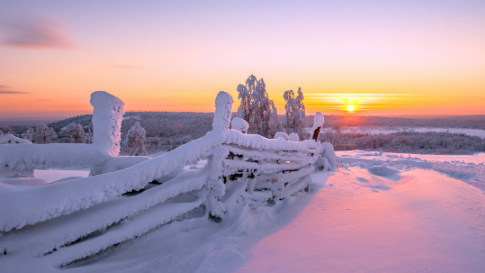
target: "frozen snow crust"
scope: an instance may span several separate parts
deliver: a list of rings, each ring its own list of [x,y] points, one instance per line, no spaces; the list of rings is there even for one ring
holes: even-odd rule
[[[282,138],[270,139],[229,129],[233,99],[228,93],[221,91],[216,98],[216,107],[212,130],[204,136],[157,157],[118,157],[120,137],[119,130],[123,114],[123,101],[103,91],[97,91],[90,96],[93,107],[94,144],[52,144],[0,145],[0,171],[24,171],[57,167],[89,166],[93,177],[70,179],[33,187],[23,187],[0,183],[0,247],[7,252],[27,253],[37,257],[48,256],[52,266],[63,266],[104,251],[115,245],[140,236],[160,226],[175,220],[198,208],[217,222],[228,217],[242,206],[253,206],[270,205],[309,187],[320,145],[314,141],[287,141]],[[196,164],[201,160],[208,160],[203,169],[196,168],[189,172],[180,172],[184,167]]]

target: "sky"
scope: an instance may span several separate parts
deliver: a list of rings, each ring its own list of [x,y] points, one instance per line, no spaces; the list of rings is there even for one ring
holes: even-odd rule
[[[130,1],[116,0],[92,1],[0,0],[0,118],[23,117],[65,117],[93,112],[88,98],[95,90],[105,90],[125,101],[125,111],[178,111],[213,112],[216,93],[222,90],[229,92],[235,98],[234,111],[238,107],[236,87],[252,74],[265,80],[270,99],[274,100],[280,114],[284,113],[283,91],[303,89],[307,113],[339,114],[352,112],[361,115],[406,116],[485,114],[485,1],[412,0],[402,1],[284,1]]]

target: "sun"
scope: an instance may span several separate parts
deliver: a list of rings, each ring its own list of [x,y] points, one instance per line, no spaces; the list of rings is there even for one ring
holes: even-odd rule
[[[346,111],[350,113],[353,113],[355,110],[355,105],[351,104],[349,104],[345,106]]]
[[[358,110],[359,107],[358,106],[359,101],[356,99],[346,99],[345,98],[343,107],[345,111],[349,113],[353,113]]]

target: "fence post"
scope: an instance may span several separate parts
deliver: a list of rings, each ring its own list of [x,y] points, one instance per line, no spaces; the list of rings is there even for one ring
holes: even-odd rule
[[[312,129],[313,132],[312,139],[318,142],[318,138],[321,128],[322,127],[324,122],[324,118],[321,112],[316,112]]]
[[[220,222],[225,212],[225,208],[221,201],[221,197],[225,194],[225,185],[222,176],[222,160],[227,156],[224,150],[221,147],[214,149],[208,163],[210,167],[210,171],[207,180],[208,200],[206,204],[209,215],[210,218],[217,222]],[[214,131],[218,131],[222,134],[224,130],[229,130],[233,100],[232,96],[226,92],[220,91],[217,96],[215,102],[216,109],[214,115],[212,126]]]
[[[228,130],[231,119],[231,115],[233,100],[232,96],[228,93],[224,91],[220,91],[217,96],[215,103],[216,109],[214,115],[212,126],[214,130]]]
[[[90,102],[94,108],[92,120],[93,126],[93,144],[97,146],[104,154],[115,157],[119,155],[120,150],[121,132],[120,130],[124,112],[123,108],[124,104],[120,99],[104,91],[97,91],[92,93]]]

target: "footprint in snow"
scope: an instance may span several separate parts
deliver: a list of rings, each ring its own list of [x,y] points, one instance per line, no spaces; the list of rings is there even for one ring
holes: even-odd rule
[[[361,177],[357,177],[357,180],[361,182],[369,182],[369,180],[365,178]]]
[[[394,181],[398,181],[401,179],[400,174],[401,172],[398,170],[393,168],[385,167],[372,167],[368,169],[369,173],[370,173],[374,175],[386,178]]]

